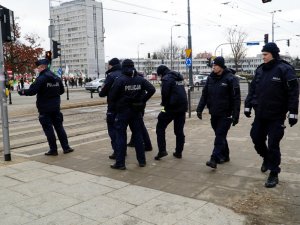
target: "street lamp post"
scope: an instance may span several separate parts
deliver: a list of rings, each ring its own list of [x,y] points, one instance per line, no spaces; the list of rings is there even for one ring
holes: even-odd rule
[[[138,52],[138,64],[137,62],[138,66],[137,64],[138,68],[138,73],[139,71],[139,49],[140,45],[143,45],[145,43],[139,43],[138,46],[137,50],[138,50],[137,54]]]
[[[171,66],[170,66],[172,71],[173,67],[173,50],[172,35],[172,31],[173,27],[177,26],[181,26],[181,24],[175,24],[171,26],[171,45],[170,43],[171,52],[170,50],[171,54],[170,61],[171,59],[170,63],[171,61]]]
[[[269,13],[273,14],[272,15],[272,42],[274,42],[274,15],[276,12],[280,12],[283,10],[275,10]]]

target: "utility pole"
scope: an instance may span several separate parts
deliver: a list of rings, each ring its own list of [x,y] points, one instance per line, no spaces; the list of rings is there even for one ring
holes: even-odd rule
[[[8,114],[7,105],[7,101],[5,84],[6,80],[4,74],[4,58],[3,53],[2,32],[2,26],[3,18],[2,9],[0,9],[0,102],[1,110],[2,126],[3,140],[4,160],[7,161],[11,161],[10,145],[9,134]]]
[[[97,78],[99,78],[99,63],[98,48],[98,41],[97,26],[96,8],[95,4],[93,7],[93,14],[94,30],[94,36],[95,52],[96,59],[97,73]]]
[[[192,49],[192,44],[191,29],[190,12],[190,1],[188,0],[188,10],[187,8],[188,14],[188,49]],[[192,91],[193,91],[193,79],[192,62],[192,51],[190,54],[191,62],[191,64],[189,68],[189,85]]]

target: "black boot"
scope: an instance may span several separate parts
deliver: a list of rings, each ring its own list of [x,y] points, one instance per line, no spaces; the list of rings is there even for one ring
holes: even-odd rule
[[[266,160],[264,159],[262,164],[261,167],[261,172],[265,173],[268,169],[267,166]]]
[[[129,147],[135,147],[134,143],[131,141],[126,145]]]
[[[214,156],[213,158],[212,156],[210,160],[206,162],[206,165],[212,168],[216,169],[217,167],[217,163],[215,159],[214,160]]]
[[[73,148],[69,148],[63,151],[65,155],[66,154],[73,152],[75,150]]]
[[[114,164],[110,166],[112,169],[121,170],[126,170],[126,166],[125,165],[123,166],[115,164]]]
[[[278,177],[278,173],[277,172],[273,172],[271,171],[267,180],[265,184],[266,189],[267,188],[272,188],[277,186],[275,185],[277,185],[279,181]]]
[[[182,158],[182,154],[175,151],[173,154],[174,157],[180,159]]]
[[[163,152],[158,152],[157,156],[154,157],[155,160],[161,160],[159,159],[166,156],[169,154],[165,151],[161,151]]]
[[[57,149],[56,151],[52,150],[50,150],[44,154],[47,156],[57,156],[58,154]]]

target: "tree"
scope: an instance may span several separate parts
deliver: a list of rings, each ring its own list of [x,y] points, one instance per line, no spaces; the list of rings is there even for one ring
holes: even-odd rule
[[[298,56],[294,59],[292,59],[292,65],[296,68],[300,68],[300,60]]]
[[[245,40],[247,37],[248,36],[247,33],[246,33],[240,29],[233,28],[229,28],[227,31],[227,40],[230,44],[233,56],[236,71],[237,73],[240,66],[240,61],[242,61],[246,56],[246,50],[247,50],[244,45]]]
[[[7,70],[11,70],[13,74],[17,73],[21,74],[30,73],[34,73],[35,64],[34,64],[36,60],[40,57],[44,50],[44,49],[40,47],[40,36],[33,34],[27,34],[23,37],[25,41],[21,42],[21,34],[19,25],[16,21],[14,29],[14,32],[16,40],[12,42],[4,43],[3,47],[4,53],[4,65]]]
[[[153,58],[155,54],[156,59],[171,59],[171,44],[167,45],[169,46],[162,46],[158,51],[154,52],[153,56]],[[184,52],[185,48],[176,44],[177,43],[173,43],[172,45],[173,53],[173,58],[179,57],[178,56],[178,55],[182,55],[182,52]]]

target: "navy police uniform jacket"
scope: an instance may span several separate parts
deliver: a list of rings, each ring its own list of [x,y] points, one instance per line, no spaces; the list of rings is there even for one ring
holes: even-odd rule
[[[174,71],[169,71],[162,77],[161,82],[161,96],[162,100],[161,104],[166,112],[186,112],[188,107],[187,94],[186,96],[185,85],[184,80],[182,75],[181,74]]]
[[[260,65],[257,69],[254,78],[251,83],[248,96],[245,101],[245,111],[254,108],[256,116],[263,119],[268,119],[273,120],[280,119],[284,119],[288,111],[292,114],[298,114],[299,96],[299,90],[298,83],[294,68],[287,62],[283,60],[279,59],[275,59],[265,64]]]
[[[59,111],[60,109],[60,101],[61,103],[60,95],[64,93],[64,87],[61,79],[48,69],[44,69],[46,70],[41,71],[39,75],[34,82],[30,85],[29,89],[25,90],[24,91],[24,95],[29,96],[37,95],[36,105],[39,112],[40,113],[46,113],[50,112]]]
[[[110,97],[110,91],[113,84],[116,79],[117,78],[121,76],[121,65],[116,65],[106,72],[107,76],[99,94],[100,97],[105,97],[107,96],[108,111],[110,112],[114,112],[115,110],[115,105],[112,101]]]
[[[207,104],[209,112],[212,116],[225,117],[229,117],[231,116],[237,119],[239,118],[241,100],[239,82],[238,78],[233,75],[234,71],[226,67],[221,75],[217,75],[213,72],[208,76],[207,81],[202,91],[202,95],[197,108],[196,112],[202,112]]]
[[[154,86],[144,78],[138,75],[131,77],[123,74],[116,79],[112,86],[111,91],[109,95],[111,100],[115,105],[116,112],[121,112],[125,111],[129,108],[136,111],[143,112],[145,107],[146,103],[156,91]]]

